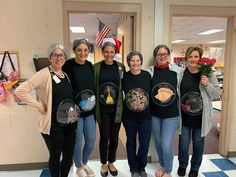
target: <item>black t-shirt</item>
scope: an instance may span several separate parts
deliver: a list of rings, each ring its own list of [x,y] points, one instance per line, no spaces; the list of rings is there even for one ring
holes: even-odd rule
[[[118,99],[118,93],[120,78],[118,65],[115,60],[112,65],[107,65],[104,60],[101,64],[99,76],[99,92],[102,93],[104,88],[102,87],[108,83],[110,83],[114,85],[113,89],[114,88],[117,88],[113,90],[116,92],[112,94],[117,98],[116,100]],[[100,111],[102,112],[111,113],[115,112],[116,108],[117,102],[113,103],[115,104],[105,104],[101,103],[100,106]],[[102,99],[100,98],[99,98],[97,99]],[[108,94],[110,94],[109,92]],[[100,94],[99,95],[100,97]]]
[[[69,59],[71,60],[67,60],[63,67],[63,71],[69,76],[73,89],[73,91],[74,99],[80,93],[85,90],[89,90],[93,92],[94,94],[94,75],[93,70],[92,63],[86,60],[84,64],[79,64],[74,60],[76,59]],[[87,116],[93,113],[94,110],[90,110],[92,111],[84,112],[81,115],[82,117]]]
[[[165,106],[161,106],[154,103],[153,98],[151,100],[151,115],[154,116],[161,118],[169,118],[174,117],[179,115],[177,103],[178,102],[177,87],[177,73],[173,71],[169,70],[169,68],[161,69],[154,67],[154,74],[152,80],[152,87],[151,85],[152,91],[153,91],[156,85],[160,83],[167,83],[171,85],[175,91],[175,98],[171,104]]]
[[[151,78],[150,74],[146,71],[141,70],[141,73],[137,75],[134,75],[129,71],[125,73],[124,73],[122,81],[122,87],[124,91],[125,95],[127,95],[127,93],[133,89],[139,89],[139,88],[143,90],[147,93],[148,98],[150,97],[151,79]],[[128,108],[125,102],[124,103],[123,118],[128,119],[134,121],[142,121],[151,118],[149,105],[146,109],[142,110],[144,111],[136,112]]]
[[[52,129],[60,129],[64,127],[60,126],[58,122],[57,121],[57,110],[59,106],[62,101],[68,99],[73,100],[73,90],[71,85],[67,77],[65,76],[64,78],[60,78],[57,76],[56,76],[60,81],[61,82],[57,83],[56,82],[53,78],[55,74],[52,72],[51,71],[52,83],[52,116],[51,125]],[[73,124],[69,126],[74,126],[74,124]]]
[[[188,69],[187,67],[184,73],[183,78],[180,85],[180,89],[181,97],[182,97],[187,93],[192,92],[196,92],[200,93],[199,86],[200,81],[201,77],[201,73],[200,72],[196,73],[190,73]],[[181,111],[182,121],[182,125],[187,127],[196,128],[201,128],[202,120],[202,114],[198,115],[190,115],[186,113],[183,111]]]

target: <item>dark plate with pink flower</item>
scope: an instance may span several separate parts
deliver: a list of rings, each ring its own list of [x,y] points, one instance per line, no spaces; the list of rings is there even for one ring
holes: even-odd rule
[[[183,111],[189,115],[194,116],[196,116],[202,114],[203,107],[203,103],[202,98],[200,94],[201,93],[195,92],[189,92],[185,94],[184,94],[181,100],[181,107],[182,111]]]

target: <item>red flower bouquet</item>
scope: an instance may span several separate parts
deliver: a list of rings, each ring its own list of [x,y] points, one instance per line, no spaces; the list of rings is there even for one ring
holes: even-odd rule
[[[211,75],[214,71],[212,68],[213,64],[214,65],[216,61],[216,59],[212,58],[213,59],[209,58],[206,58],[204,57],[198,60],[198,62],[199,65],[198,69],[201,73],[201,74],[206,76],[207,77],[211,76]]]

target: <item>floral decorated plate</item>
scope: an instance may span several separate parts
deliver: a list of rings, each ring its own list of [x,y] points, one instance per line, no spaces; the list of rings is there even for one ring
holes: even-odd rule
[[[126,93],[125,102],[128,108],[132,111],[136,112],[140,112],[144,110],[148,107],[149,103],[149,98],[148,94],[142,89],[140,88],[136,88],[129,90],[127,94]]]

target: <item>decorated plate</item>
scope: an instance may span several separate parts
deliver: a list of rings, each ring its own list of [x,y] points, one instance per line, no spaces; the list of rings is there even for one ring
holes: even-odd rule
[[[66,99],[67,100],[63,100],[59,105],[57,111],[57,121],[60,125],[65,126],[66,126],[77,121],[79,118],[80,112],[79,108],[72,100]]]
[[[113,83],[110,82],[102,84],[99,88],[99,99],[100,103],[104,104],[105,105],[113,105],[117,103],[118,95],[118,87]]]
[[[195,92],[189,92],[185,94],[184,94],[181,100],[181,109],[186,113],[189,115],[194,116],[202,114],[203,106],[202,98],[200,94],[201,93]]]
[[[171,104],[175,100],[176,96],[176,91],[174,87],[170,84],[166,82],[161,82],[154,86],[151,92],[151,96],[153,101],[156,105],[163,106],[167,106]]]
[[[132,111],[136,112],[140,112],[144,110],[148,107],[149,103],[149,98],[148,94],[142,89],[140,88],[136,88],[129,90],[127,94],[126,93],[125,102],[128,108]]]
[[[87,90],[84,90],[77,94],[76,99],[76,103],[79,107],[81,111],[86,112],[93,110],[95,106],[96,101],[94,92],[91,90],[85,89]]]

